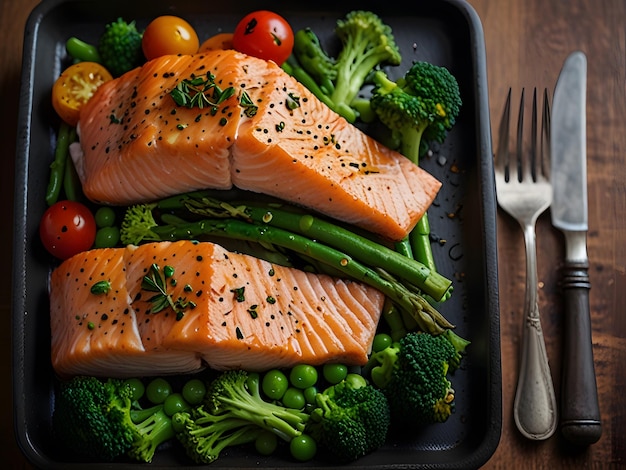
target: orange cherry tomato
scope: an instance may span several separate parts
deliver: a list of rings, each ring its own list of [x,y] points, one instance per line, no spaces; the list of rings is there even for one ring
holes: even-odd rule
[[[54,83],[52,91],[52,104],[54,109],[64,122],[72,126],[76,126],[78,122],[81,108],[93,95],[99,86],[113,78],[107,69],[103,66],[94,62],[80,62],[66,68]]]
[[[265,10],[260,10],[248,14],[241,19],[235,29],[232,41],[235,50],[266,60],[271,60],[280,66],[285,62],[292,52],[294,41],[294,33],[289,23],[281,16],[273,12]]]
[[[142,41],[142,48],[146,59],[150,60],[164,55],[175,54],[192,54],[197,52],[199,47],[199,39],[196,31],[188,22],[181,18],[169,15],[165,15],[156,18],[150,22],[144,31]]]
[[[214,50],[227,50],[233,48],[232,40],[233,36],[233,33],[219,33],[204,41],[200,46],[198,52],[202,52]]]

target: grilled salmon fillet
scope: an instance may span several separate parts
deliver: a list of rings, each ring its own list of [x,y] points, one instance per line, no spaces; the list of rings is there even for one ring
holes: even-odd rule
[[[137,376],[145,374],[146,370],[153,370],[155,374],[168,374],[197,371],[204,367],[198,353],[191,351],[169,351],[165,349],[148,351],[144,346],[138,327],[137,319],[127,287],[125,249],[95,249],[80,253],[65,261],[52,272],[50,280],[51,350],[52,366],[60,377],[77,375],[122,376]],[[91,288],[98,282],[109,282],[110,288],[107,294],[93,294]]]
[[[81,111],[79,126],[80,142],[72,145],[71,152],[86,195],[93,201],[114,205],[140,203],[199,189],[228,189],[233,187],[266,194],[305,206],[337,219],[349,222],[393,240],[401,239],[412,229],[434,199],[441,186],[438,180],[400,154],[383,146],[327,107],[302,85],[273,63],[230,50],[215,50],[191,55],[163,56],[102,85]],[[209,101],[218,101],[211,88],[200,97],[189,86],[191,79],[218,87],[220,92],[231,89],[234,93],[219,103],[188,107],[177,103],[171,93],[184,87],[187,100],[205,98]]]
[[[52,347],[52,365],[59,376],[86,375],[120,377],[193,372],[207,366],[217,370],[239,368],[255,371],[304,363],[315,365],[331,362],[359,365],[366,363],[385,298],[379,291],[363,284],[276,265],[245,254],[233,253],[214,243],[206,242],[178,241],[93,250],[76,255],[60,264],[51,274],[50,289]],[[146,288],[146,278],[155,280],[160,275],[164,281],[165,296]],[[93,293],[90,288],[101,281],[109,281],[110,287],[106,293]],[[173,302],[158,312],[157,306],[167,297]]]

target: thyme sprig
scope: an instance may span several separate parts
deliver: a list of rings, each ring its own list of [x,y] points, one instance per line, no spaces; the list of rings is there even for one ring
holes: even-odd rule
[[[204,76],[193,76],[190,78],[181,80],[170,93],[175,103],[179,106],[190,108],[196,107],[200,109],[209,108],[214,115],[221,104],[235,94],[235,88],[231,86],[223,89],[215,83],[215,75],[209,72]],[[252,100],[247,92],[243,91],[239,99],[239,103],[247,117],[252,117],[257,113],[258,107]]]
[[[151,313],[158,313],[170,307],[176,314],[176,319],[181,320],[184,315],[184,311],[188,308],[195,308],[196,304],[192,301],[189,301],[185,298],[180,297],[174,300],[171,294],[167,292],[167,280],[173,277],[174,271],[173,267],[169,266],[165,266],[163,270],[155,263],[153,263],[148,274],[143,277],[141,287],[143,290],[156,293],[147,300],[152,304]],[[171,279],[172,285],[176,284],[175,280]]]
[[[256,114],[258,110],[258,106],[254,104],[254,103],[250,97],[247,92],[242,92],[239,102],[241,107],[244,109],[244,114],[248,117],[252,117]]]
[[[216,110],[219,105],[235,94],[235,88],[231,86],[225,89],[221,89],[215,82],[215,75],[209,72],[204,76],[193,76],[190,78],[181,80],[170,93],[172,97],[177,105],[192,108],[196,107],[202,109],[206,107],[214,108]]]

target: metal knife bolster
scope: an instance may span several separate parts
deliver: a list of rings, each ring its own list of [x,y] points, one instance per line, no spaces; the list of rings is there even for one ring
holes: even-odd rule
[[[576,231],[562,230],[565,238],[565,246],[566,250],[565,255],[565,261],[572,263],[581,263],[588,264],[587,243],[587,231]]]

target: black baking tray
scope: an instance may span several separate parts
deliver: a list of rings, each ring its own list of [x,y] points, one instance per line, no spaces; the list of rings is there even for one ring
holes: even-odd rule
[[[462,368],[455,373],[456,411],[447,422],[424,429],[411,429],[392,434],[383,448],[347,466],[372,469],[383,468],[478,468],[490,458],[499,443],[501,428],[501,375],[496,233],[496,215],[484,41],[480,20],[468,3],[452,0],[413,1],[400,8],[393,2],[357,0],[303,2],[258,1],[214,2],[191,0],[119,1],[45,0],[32,11],[25,30],[16,163],[13,280],[13,378],[15,431],[20,448],[31,463],[40,468],[135,468],[140,464],[126,462],[102,463],[77,460],[55,448],[51,433],[51,416],[54,405],[54,375],[50,361],[50,339],[47,283],[52,264],[39,242],[38,222],[46,207],[45,194],[58,120],[51,106],[50,91],[54,81],[68,61],[63,44],[72,35],[94,43],[106,24],[120,17],[134,20],[143,28],[151,18],[165,13],[184,17],[198,30],[201,41],[218,32],[233,30],[239,18],[249,11],[265,8],[276,11],[288,19],[295,29],[310,25],[322,38],[331,37],[335,21],[352,9],[370,9],[392,27],[404,58],[402,66],[389,71],[391,75],[406,70],[413,60],[425,60],[448,67],[458,80],[463,100],[462,112],[444,144],[423,160],[421,165],[443,182],[443,187],[429,213],[432,234],[440,239],[432,244],[439,271],[454,280],[454,296],[440,307],[441,312],[456,325],[458,334],[473,341]],[[262,457],[252,452],[225,451],[211,468],[288,468],[333,467],[327,462],[296,463],[285,456]],[[157,469],[192,466],[186,457],[174,448],[160,450],[150,466]]]

